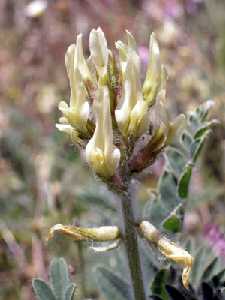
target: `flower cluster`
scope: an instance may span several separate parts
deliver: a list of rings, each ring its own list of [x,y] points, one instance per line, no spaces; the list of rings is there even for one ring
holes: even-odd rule
[[[76,44],[69,46],[65,58],[65,62],[70,84],[71,92],[69,105],[63,101],[58,105],[62,115],[56,127],[60,130],[66,132],[71,136],[73,142],[81,147],[85,152],[86,160],[96,173],[103,178],[110,178],[122,169],[125,165],[129,165],[130,171],[139,171],[145,168],[165,146],[170,140],[177,126],[177,121],[170,123],[165,104],[166,70],[161,64],[159,48],[154,32],[150,37],[149,50],[149,58],[146,76],[142,87],[141,78],[141,64],[135,40],[131,33],[126,32],[127,43],[118,40],[115,44],[117,50],[115,54],[108,48],[106,39],[102,30],[98,28],[97,30],[93,29],[90,33],[89,40],[90,57],[85,60],[82,42],[82,35],[78,34]],[[140,146],[140,139],[144,134],[148,136]],[[180,117],[178,124],[184,118]],[[137,144],[139,151],[135,151]]]

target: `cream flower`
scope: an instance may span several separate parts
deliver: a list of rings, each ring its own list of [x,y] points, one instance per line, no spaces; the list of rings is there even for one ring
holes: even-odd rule
[[[96,124],[95,131],[92,137],[86,147],[86,158],[88,163],[90,164],[97,174],[106,177],[110,177],[115,174],[115,172],[119,164],[120,157],[120,153],[119,149],[115,148],[113,144],[113,136],[112,121],[110,109],[110,102],[109,91],[107,86],[99,86],[97,94],[97,98],[94,104],[95,115],[96,119]]]
[[[70,83],[71,93],[69,107],[66,102],[63,101],[59,103],[59,108],[62,112],[64,117],[64,122],[70,124],[82,133],[86,133],[86,125],[88,118],[90,109],[89,104],[87,100],[88,96],[84,81],[90,79],[91,77],[87,64],[83,55],[82,36],[78,34],[77,40],[77,44],[69,46],[65,56],[65,63]]]
[[[79,34],[77,37],[76,47],[75,64],[78,68],[81,74],[83,80],[92,80],[92,77],[86,60],[83,53],[83,49],[82,34]]]
[[[193,264],[194,259],[193,258],[186,250],[180,247],[163,236],[162,237],[160,233],[156,228],[156,227],[147,221],[142,221],[140,225],[140,229],[142,234],[146,239],[155,244],[160,252],[167,258],[171,260],[184,267],[182,274],[182,281],[185,288],[188,288],[190,277],[190,275]]]
[[[146,78],[143,85],[143,94],[145,101],[149,104],[147,105],[151,106],[155,103],[156,97],[160,87],[161,83],[161,76],[164,71],[162,68],[160,60],[160,53],[158,43],[155,37],[155,33],[152,33],[150,38],[149,47],[149,61],[147,71]]]
[[[56,124],[56,127],[59,131],[64,132],[70,136],[72,142],[77,144],[80,145],[82,144],[82,140],[79,138],[79,134],[71,125],[67,124]]]
[[[127,44],[126,44],[119,40],[115,44],[116,47],[119,52],[120,65],[122,73],[122,78],[124,79],[125,72],[127,64],[128,59],[128,55],[132,55],[132,58],[137,70],[141,69],[140,68],[140,59],[137,53],[137,49],[136,42],[132,34],[127,30],[126,29],[127,40]]]
[[[89,46],[91,57],[92,60],[95,66],[99,78],[104,78],[107,74],[107,68],[109,56],[109,50],[107,47],[107,41],[103,32],[100,27],[96,30],[94,29],[90,32],[89,39]]]
[[[140,78],[140,59],[135,49],[135,43],[134,39],[131,34],[127,31],[128,39],[128,44],[126,45],[119,41],[116,45],[119,50],[120,54],[120,61],[123,75],[122,90],[122,102],[119,108],[116,109],[115,114],[117,123],[120,130],[125,137],[130,136],[139,136],[143,133],[147,126],[147,103],[144,102],[142,94]]]

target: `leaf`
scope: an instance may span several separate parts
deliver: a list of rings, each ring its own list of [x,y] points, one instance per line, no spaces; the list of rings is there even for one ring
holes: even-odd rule
[[[65,291],[64,300],[73,300],[74,298],[76,287],[77,286],[73,283],[71,283],[66,289]]]
[[[182,210],[179,216],[174,210],[180,205],[181,209],[183,204],[182,199],[188,197],[189,186],[193,168],[203,146],[205,140],[210,131],[211,126],[217,122],[214,120],[207,122],[205,120],[209,110],[212,105],[213,101],[207,101],[189,115],[187,128],[182,133],[180,140],[182,148],[180,144],[178,149],[173,146],[169,146],[166,150],[165,154],[166,162],[163,174],[161,176],[157,187],[158,193],[154,201],[149,201],[145,207],[144,216],[157,227],[162,227],[166,230],[174,233],[180,230],[182,221],[183,212]]]
[[[224,280],[225,272],[225,268],[222,270],[211,279],[218,281],[217,282],[225,281]]]
[[[197,253],[198,254],[194,255],[194,262],[191,273],[191,280],[190,280],[193,286],[197,288],[198,287],[199,287],[202,280],[202,277],[204,273],[207,268],[207,264],[208,262],[213,260],[212,253],[212,252],[210,253],[208,248],[204,247],[202,247],[197,250]]]
[[[196,162],[197,159],[204,144],[204,142],[208,135],[210,131],[209,129],[208,131],[206,131],[202,137],[195,140],[192,145],[191,147],[191,151],[192,161],[195,162]]]
[[[216,256],[209,264],[205,270],[204,272],[201,280],[204,281],[210,280],[213,275],[214,274],[216,265],[218,261],[218,259]]]
[[[210,109],[211,109],[214,104],[214,101],[210,100],[208,100],[205,102],[196,109],[196,113],[201,122],[204,122],[208,114]]]
[[[201,126],[201,122],[202,124],[205,120],[211,107],[212,107],[214,102],[212,100],[208,100],[198,107],[195,111],[190,114],[188,119],[189,123],[189,124],[194,131],[196,131],[199,126]]]
[[[67,264],[63,258],[54,258],[51,263],[50,268],[50,279],[53,290],[57,300],[63,300],[64,295],[67,287],[70,282],[69,277]]]
[[[212,107],[213,101],[207,101],[198,107],[194,112],[190,113],[188,119],[188,123],[192,132],[195,134],[202,126],[203,128],[207,116],[210,108]]]
[[[188,153],[190,150],[191,144],[193,143],[193,139],[189,132],[185,131],[184,131],[181,136],[181,144],[182,144]]]
[[[143,214],[143,218],[148,220],[154,225],[159,228],[164,219],[166,218],[168,214],[164,207],[163,208],[163,204],[161,201],[159,197],[158,197],[154,199],[151,199],[146,203]]]
[[[191,273],[190,283],[196,288],[198,288],[201,282],[211,282],[215,277],[219,278],[219,280],[225,280],[225,265],[222,259],[218,257],[215,257],[215,255],[211,248],[205,246],[198,248],[199,241],[193,240],[188,240],[184,248],[194,257],[194,261]]]
[[[51,260],[50,269],[50,279],[52,287],[52,289],[50,288],[48,284],[41,280],[37,279],[33,280],[33,285],[35,292],[39,297],[38,299],[41,300],[73,300],[74,295],[76,287],[76,285],[70,281],[69,277],[67,264],[63,258],[55,258]]]
[[[48,284],[43,281],[43,280],[38,279],[34,279],[32,282],[32,284],[35,294],[36,295],[38,300],[56,300],[56,299],[51,289]]]
[[[207,132],[210,130],[208,122],[207,124],[199,128],[196,132],[194,136],[194,139],[197,140],[199,139],[207,133],[205,132]]]
[[[178,200],[176,192],[177,184],[177,180],[173,173],[172,173],[168,171],[166,169],[160,179],[158,188],[160,193],[160,197],[167,212],[171,212],[179,203],[179,198]]]
[[[168,149],[166,151],[166,159],[169,166],[176,175],[179,176],[179,175],[182,171],[185,165],[186,161],[186,160],[183,154],[178,150],[173,147],[168,147]]]
[[[150,221],[154,225],[159,228],[173,215],[176,215],[177,219],[176,211],[181,205],[180,200],[177,195],[177,180],[174,174],[166,169],[161,177],[158,185],[159,195],[155,195],[152,199],[148,201],[144,209],[144,218]],[[163,226],[165,230],[167,228]],[[174,230],[176,230],[175,228],[174,226]],[[178,231],[178,226],[177,229]]]
[[[77,196],[78,200],[82,202],[85,202],[90,205],[98,206],[98,207],[113,211],[116,211],[116,209],[113,205],[113,203],[108,198],[108,196],[106,200],[105,195],[102,195],[99,193],[91,191],[81,191]]]
[[[185,298],[179,290],[172,286],[168,285],[166,285],[166,290],[169,295],[169,299],[172,300],[185,300]]]
[[[176,233],[180,231],[181,229],[181,222],[180,217],[179,219],[176,215],[172,215],[172,216],[166,219],[163,224],[164,229],[165,229],[173,233]]]
[[[168,275],[168,271],[164,269],[161,269],[156,275],[153,282],[151,287],[152,295],[157,296],[164,300],[169,300],[167,292],[165,288],[165,286],[167,279]]]
[[[118,276],[107,269],[103,267],[98,267],[97,266],[95,275],[99,287],[107,299],[110,300],[114,299],[119,300],[133,300],[131,289],[131,288],[128,283]]]
[[[178,184],[178,193],[181,198],[187,198],[188,194],[188,190],[191,177],[192,173],[192,165],[188,163],[185,168],[183,172],[180,177]]]

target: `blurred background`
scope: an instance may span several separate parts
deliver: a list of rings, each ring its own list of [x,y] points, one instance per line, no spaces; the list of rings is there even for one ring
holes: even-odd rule
[[[0,0],[0,204],[0,300],[34,300],[31,285],[32,277],[47,278],[49,261],[53,255],[65,255],[74,279],[80,287],[82,297],[99,299],[95,284],[88,276],[95,261],[99,259],[97,255],[92,255],[85,245],[58,240],[56,244],[46,242],[48,228],[57,223],[69,224],[96,225],[117,222],[117,215],[114,201],[103,185],[93,176],[65,135],[56,130],[55,125],[59,116],[57,107],[60,100],[67,101],[70,93],[64,63],[64,55],[68,46],[75,41],[77,33],[83,33],[83,39],[86,55],[88,55],[88,36],[91,29],[101,26],[107,38],[109,46],[115,50],[114,41],[123,39],[126,28],[133,33],[137,41],[144,76],[148,60],[148,45],[150,33],[155,31],[160,44],[162,61],[166,66],[169,76],[167,101],[173,116],[191,109],[208,99],[215,99],[212,117],[220,120],[220,125],[216,126],[203,150],[202,156],[193,176],[188,211],[185,217],[183,233],[205,240],[218,255],[225,257],[225,113],[225,0],[213,0],[89,0]],[[146,175],[142,184],[138,185],[137,195],[141,205],[149,198],[149,191],[154,188],[161,172],[163,163],[163,159],[153,166],[151,173]],[[113,266],[113,256],[109,262]]]

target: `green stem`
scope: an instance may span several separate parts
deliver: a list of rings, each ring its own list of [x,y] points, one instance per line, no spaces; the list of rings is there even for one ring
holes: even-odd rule
[[[83,250],[83,246],[82,242],[79,242],[77,243],[78,247],[78,251],[79,261],[80,265],[79,265],[81,281],[80,280],[81,288],[82,298],[86,298],[87,294],[86,281],[86,272],[84,256]]]
[[[129,269],[130,269],[131,281],[133,289],[135,300],[146,300],[143,279],[141,265],[139,250],[138,244],[137,233],[135,226],[134,210],[132,204],[132,200],[128,192],[127,194],[123,196],[121,200],[122,206],[122,213],[124,229],[124,241],[127,254]]]

